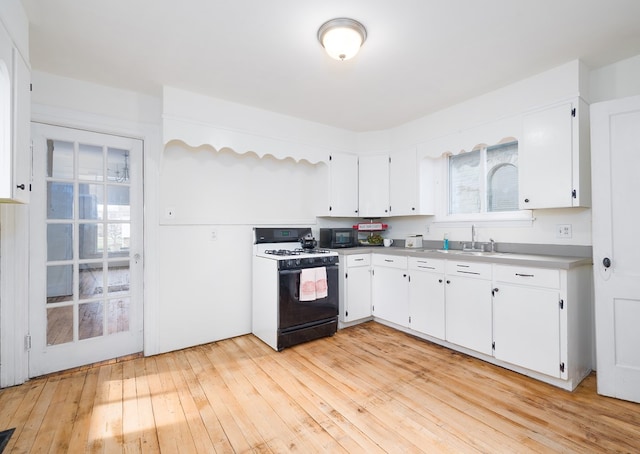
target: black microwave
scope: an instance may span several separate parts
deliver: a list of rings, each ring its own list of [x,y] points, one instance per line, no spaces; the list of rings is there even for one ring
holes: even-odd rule
[[[341,248],[354,247],[358,245],[357,238],[357,231],[352,228],[320,228],[320,248]]]

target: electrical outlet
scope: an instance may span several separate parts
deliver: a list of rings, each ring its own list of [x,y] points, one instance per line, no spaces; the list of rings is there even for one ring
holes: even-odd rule
[[[430,226],[428,223],[425,227],[425,233],[428,234],[430,233]]]
[[[560,224],[556,226],[557,230],[557,238],[567,239],[572,237],[572,225],[570,224]]]
[[[210,233],[210,240],[212,241],[216,241],[217,239],[217,231],[216,229],[212,229]]]

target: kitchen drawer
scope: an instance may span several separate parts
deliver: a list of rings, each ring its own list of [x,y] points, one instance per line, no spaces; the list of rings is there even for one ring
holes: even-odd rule
[[[372,260],[374,266],[383,266],[392,268],[405,269],[407,268],[407,256],[401,256],[378,254],[373,254]]]
[[[444,260],[439,259],[416,257],[408,257],[408,266],[410,270],[425,271],[431,272],[444,273]]]
[[[520,284],[532,286],[551,288],[556,289],[560,287],[560,270],[547,269],[515,266],[496,265],[494,272],[494,280],[502,282]]]
[[[485,279],[492,279],[492,264],[488,263],[472,262],[456,261],[446,260],[446,275],[453,276],[455,275],[467,277]]]
[[[346,261],[347,267],[368,266],[371,264],[371,254],[358,254],[356,255],[350,255],[346,256]]]

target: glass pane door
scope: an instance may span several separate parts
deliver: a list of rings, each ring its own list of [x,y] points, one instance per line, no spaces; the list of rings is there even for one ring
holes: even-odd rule
[[[34,167],[43,171],[33,179],[42,178],[43,194],[34,193],[33,211],[38,211],[38,201],[42,200],[42,225],[35,215],[32,221],[32,232],[44,227],[46,234],[44,252],[32,251],[32,262],[44,266],[44,290],[32,292],[43,296],[40,302],[35,295],[32,299],[34,322],[42,316],[44,324],[32,329],[33,343],[41,337],[34,333],[43,328],[42,344],[32,348],[43,348],[50,357],[53,350],[65,351],[64,346],[71,348],[76,358],[79,350],[83,350],[84,361],[93,362],[120,355],[112,350],[122,350],[119,337],[132,340],[129,353],[141,350],[141,311],[140,307],[141,291],[141,215],[141,173],[142,147],[138,140],[41,125],[43,131],[34,145]],[[69,367],[69,361],[63,361],[61,369]],[[38,142],[43,150],[35,149]]]

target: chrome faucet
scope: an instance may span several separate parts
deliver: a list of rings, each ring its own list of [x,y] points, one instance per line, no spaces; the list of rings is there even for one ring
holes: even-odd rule
[[[472,224],[471,229],[471,249],[474,250],[475,250],[475,237],[476,233],[475,230],[475,226],[476,225]]]

